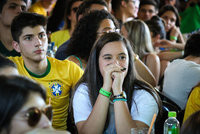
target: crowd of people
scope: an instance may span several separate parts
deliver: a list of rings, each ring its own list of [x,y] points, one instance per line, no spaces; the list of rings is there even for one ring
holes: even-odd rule
[[[199,0],[80,0],[0,0],[0,7],[0,104],[0,134],[18,134],[22,133],[29,134],[37,133],[46,134],[56,133],[60,134],[75,133],[93,133],[118,134],[130,133],[132,128],[149,128],[153,117],[157,114],[157,120],[161,119],[163,115],[162,94],[175,104],[184,114],[178,118],[182,124],[180,134],[200,132],[199,126],[200,124],[200,51],[200,22],[198,17],[192,18],[190,14],[193,10],[198,16],[200,4]],[[50,51],[54,51],[51,57],[46,54]],[[182,26],[189,25],[195,23],[187,29]],[[153,129],[157,128],[154,124]]]

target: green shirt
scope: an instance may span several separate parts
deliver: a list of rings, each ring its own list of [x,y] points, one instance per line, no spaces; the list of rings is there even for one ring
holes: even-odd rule
[[[1,54],[7,57],[8,56],[20,56],[20,53],[19,53],[14,50],[10,51],[6,49],[8,48],[5,48],[5,47],[1,41],[0,42],[0,54]]]

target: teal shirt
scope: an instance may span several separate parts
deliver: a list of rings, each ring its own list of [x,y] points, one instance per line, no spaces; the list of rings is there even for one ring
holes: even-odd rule
[[[19,53],[14,50],[10,51],[6,49],[2,42],[0,40],[0,54],[1,54],[7,57],[10,56],[14,56],[12,57],[16,56],[20,56],[20,53]]]

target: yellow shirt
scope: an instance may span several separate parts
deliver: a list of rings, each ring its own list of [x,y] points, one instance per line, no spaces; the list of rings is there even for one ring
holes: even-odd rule
[[[55,44],[56,47],[57,45],[57,48],[64,43],[70,38],[69,30],[67,29],[63,30],[60,30],[52,33],[51,36],[51,42],[54,42]]]
[[[200,86],[196,86],[198,87],[195,87],[191,93],[187,102],[186,109],[185,108],[184,118],[183,122],[185,122],[189,116],[196,112],[200,110]]]
[[[54,58],[48,57],[48,69],[47,73],[43,76],[38,77],[31,75],[30,74],[25,67],[24,64],[22,57],[9,57],[12,61],[16,63],[18,70],[20,74],[28,77],[37,81],[43,85],[46,89],[47,98],[46,102],[48,105],[49,101],[49,98],[51,98],[51,104],[53,108],[53,126],[55,129],[66,130],[67,128],[66,119],[67,121],[69,102],[69,92],[71,88],[75,85],[82,75],[83,73],[82,69],[79,68],[76,64],[72,62],[67,60],[63,61],[58,60]]]
[[[48,16],[47,12],[43,6],[42,7],[41,1],[39,1],[35,3],[30,7],[31,8],[27,11],[34,13],[36,13],[42,15],[46,17]],[[54,8],[56,3],[54,3],[51,7],[52,10]]]

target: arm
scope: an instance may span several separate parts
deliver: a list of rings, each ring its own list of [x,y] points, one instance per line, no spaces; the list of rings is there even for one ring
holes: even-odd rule
[[[183,56],[182,53],[182,51],[174,52],[169,52],[165,51],[167,52],[162,52],[158,53],[158,55],[160,59],[161,60],[165,60],[169,61],[179,58]]]
[[[109,105],[109,98],[99,93],[99,94],[93,108],[92,108],[91,112],[86,120],[82,121],[81,121],[77,123],[76,124],[78,131],[80,134],[84,133],[89,134],[99,134],[103,133],[103,132],[105,125],[107,117]],[[107,65],[104,69],[104,73],[103,77],[104,81],[103,86],[102,88],[107,91],[110,92],[111,90],[112,81],[111,74],[114,70],[116,70],[120,71],[120,69],[110,64],[111,65]],[[81,97],[75,97],[78,98],[83,98]],[[80,102],[79,100],[77,103],[78,106],[78,102]],[[89,100],[89,96],[88,99],[86,100]],[[87,103],[86,104],[87,106]]]
[[[158,84],[160,76],[160,60],[158,55],[154,54],[148,54],[147,58],[146,63],[147,66],[154,76],[156,80],[156,86]]]
[[[114,104],[115,122],[116,130],[118,134],[130,133],[131,128],[142,127],[149,127],[144,122],[138,121],[133,120],[131,116],[130,112],[127,105],[126,101],[118,100],[119,101],[115,101]],[[112,87],[113,94],[114,96],[119,95],[123,91],[122,87],[124,79],[126,75],[125,71],[116,71],[112,73],[113,78]]]
[[[179,43],[173,42],[169,40],[159,40],[161,41],[157,41],[155,44],[155,47],[169,48],[174,48],[178,49],[183,50],[185,46],[183,43]]]

